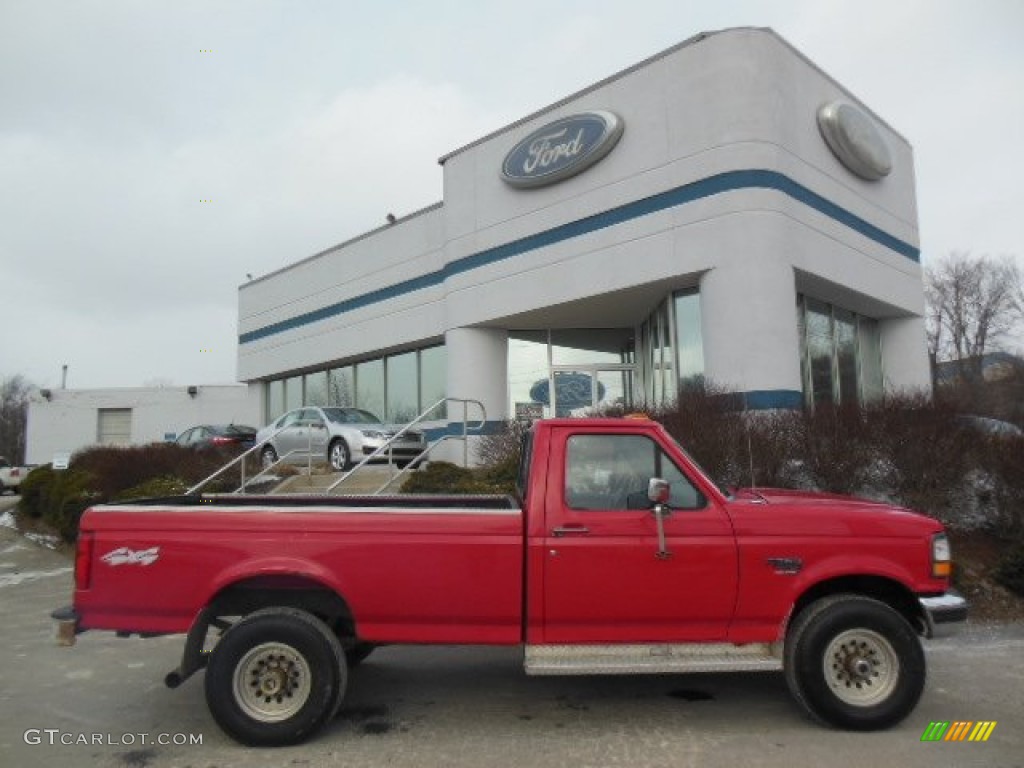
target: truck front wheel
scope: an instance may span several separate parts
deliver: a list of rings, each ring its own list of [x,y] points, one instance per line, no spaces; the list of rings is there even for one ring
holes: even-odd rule
[[[223,730],[238,741],[251,746],[279,746],[298,743],[308,737],[327,721],[340,703],[347,683],[347,669],[342,648],[337,638],[324,623],[307,612],[293,608],[277,607],[257,611],[243,618],[228,630],[214,648],[207,665],[205,684],[206,699],[212,715]]]
[[[912,627],[896,610],[877,600],[856,595],[844,594],[824,598],[810,605],[797,616],[787,636],[785,652],[785,672],[788,685],[796,701],[810,717],[831,725],[852,730],[875,730],[889,727],[901,721],[914,709],[923,691],[926,674],[924,651]]]

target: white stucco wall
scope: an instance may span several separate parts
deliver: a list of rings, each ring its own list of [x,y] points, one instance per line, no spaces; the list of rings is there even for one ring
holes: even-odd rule
[[[821,104],[840,98],[870,110],[769,29],[739,29],[716,33],[658,55],[443,158],[444,203],[240,288],[240,380],[278,376],[405,347],[459,338],[454,331],[485,326],[500,331],[562,323],[562,327],[636,326],[670,291],[700,283],[706,374],[717,382],[753,391],[798,392],[802,389],[795,308],[798,291],[879,319],[887,388],[927,387],[928,367],[923,338],[921,269],[911,256],[918,243],[913,152],[908,142],[876,115],[873,121],[892,153],[893,172],[873,183],[851,174],[833,155],[819,132],[816,116]],[[526,190],[510,188],[498,175],[504,157],[519,140],[555,119],[597,108],[616,112],[626,124],[622,139],[606,158],[581,174],[551,186]],[[473,365],[449,348],[449,385],[468,397],[489,397],[497,375],[491,365]],[[673,201],[641,215],[630,214],[637,200]],[[284,330],[249,341],[246,335],[285,322]],[[543,245],[531,245],[532,235],[556,233]],[[765,188],[763,172],[783,188]],[[736,183],[715,187],[725,177]]]
[[[38,464],[50,462],[56,452],[71,452],[97,444],[99,409],[132,409],[131,444],[144,444],[164,441],[166,434],[177,434],[190,427],[202,424],[222,424],[233,423],[260,427],[259,392],[242,385],[199,385],[195,398],[189,395],[186,387],[136,388],[90,390],[51,390],[51,400],[38,397],[29,404],[27,432],[27,463]]]

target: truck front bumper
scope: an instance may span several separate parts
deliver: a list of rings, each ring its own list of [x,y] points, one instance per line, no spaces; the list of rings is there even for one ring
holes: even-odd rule
[[[953,589],[939,596],[919,598],[926,621],[926,636],[930,638],[948,636],[954,633],[960,624],[966,621],[968,614],[968,604],[964,597]]]

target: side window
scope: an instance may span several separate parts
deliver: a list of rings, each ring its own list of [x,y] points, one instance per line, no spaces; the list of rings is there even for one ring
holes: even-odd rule
[[[285,415],[278,423],[278,428],[294,426],[299,421],[302,411],[292,411]]]
[[[647,492],[649,479],[659,477],[669,481],[671,488],[669,506],[674,509],[694,509],[703,507],[707,501],[653,440],[637,435],[575,435],[570,437],[567,444],[565,500],[570,508],[580,510],[613,510],[646,509],[650,507]]]
[[[668,505],[671,509],[699,509],[706,506],[707,501],[703,494],[698,491],[690,481],[667,455],[660,451],[660,472],[658,476],[670,483],[670,497]]]
[[[184,446],[190,442],[190,438],[193,431],[190,429],[180,434],[177,438],[175,442],[179,445]]]

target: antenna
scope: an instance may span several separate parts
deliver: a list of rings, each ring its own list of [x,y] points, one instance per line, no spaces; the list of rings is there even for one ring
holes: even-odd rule
[[[750,488],[756,487],[753,456],[750,418],[747,399],[747,392],[743,391],[744,417],[744,422],[746,431],[748,454],[750,477]]]

